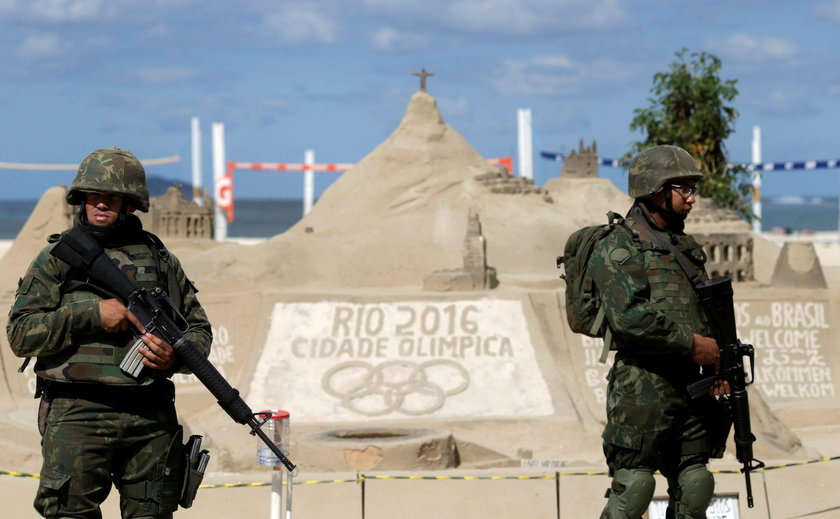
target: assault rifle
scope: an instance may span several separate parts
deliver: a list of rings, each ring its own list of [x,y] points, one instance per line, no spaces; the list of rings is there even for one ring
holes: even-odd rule
[[[235,422],[250,426],[252,435],[258,436],[291,473],[296,467],[261,429],[269,417],[252,411],[239,394],[189,339],[185,337],[188,325],[164,291],[159,288],[149,289],[136,286],[109,258],[96,240],[78,225],[64,233],[51,252],[53,256],[82,271],[115,296],[140,320],[146,330],[172,345],[178,360],[190,370],[214,396],[219,404]],[[142,340],[134,343],[129,355],[135,366]]]
[[[746,389],[754,380],[754,349],[752,345],[741,343],[736,334],[731,278],[724,276],[701,282],[695,286],[699,299],[711,322],[716,341],[720,349],[720,370],[718,374],[704,378],[688,386],[691,397],[696,398],[706,394],[716,379],[728,382],[731,392],[725,398],[731,409],[737,460],[744,465],[740,470],[745,476],[748,507],[754,507],[750,476],[750,472],[764,467],[764,463],[753,457],[753,444],[756,439],[751,430],[748,395]],[[745,372],[744,358],[749,359],[749,375]]]

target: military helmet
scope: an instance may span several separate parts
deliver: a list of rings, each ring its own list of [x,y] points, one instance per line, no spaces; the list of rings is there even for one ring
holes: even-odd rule
[[[688,179],[701,180],[703,176],[694,159],[682,148],[670,145],[660,145],[647,148],[639,152],[632,160],[629,167],[628,184],[628,195],[633,198],[642,198],[656,193],[669,181],[677,179]]]
[[[90,192],[96,192],[122,195],[133,200],[140,211],[147,212],[149,207],[149,196],[144,168],[140,162],[132,153],[127,150],[116,148],[102,148],[94,151],[85,157],[81,163],[65,199],[72,205],[77,205],[84,202],[84,194]]]

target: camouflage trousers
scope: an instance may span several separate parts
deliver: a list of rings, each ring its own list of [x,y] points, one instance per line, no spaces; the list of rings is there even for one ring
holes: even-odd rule
[[[675,477],[680,468],[692,463],[706,464],[718,448],[709,429],[714,426],[716,403],[714,397],[704,397],[691,401],[681,384],[646,367],[637,359],[619,354],[610,373],[607,400],[607,424],[603,433],[604,451],[611,475],[619,469],[648,468],[659,471],[668,478]]]
[[[174,404],[174,388],[169,380],[161,380],[149,387],[131,388],[93,384],[50,384],[46,390],[49,407],[42,443],[43,462],[40,483],[34,504],[37,511],[45,518],[70,518],[101,519],[100,505],[107,497],[113,484],[118,486],[160,482],[166,470],[167,454],[176,437],[180,446],[181,429],[178,424]],[[158,500],[129,498],[122,495],[119,501],[123,519],[172,518],[172,510],[161,510]]]

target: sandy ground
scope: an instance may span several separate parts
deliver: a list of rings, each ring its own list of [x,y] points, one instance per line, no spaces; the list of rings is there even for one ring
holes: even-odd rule
[[[552,517],[595,517],[603,505],[603,492],[607,484],[607,477],[580,473],[599,472],[604,468],[574,465],[546,469],[522,468],[490,469],[481,471],[453,470],[433,472],[373,472],[364,474],[364,486],[358,473],[300,474],[293,489],[293,516],[312,518],[322,517],[363,518],[417,518]],[[782,467],[788,460],[768,460],[773,469],[752,476],[757,507],[747,510],[743,495],[743,478],[739,473],[716,474],[717,493],[741,494],[740,517],[840,517],[840,499],[830,486],[840,475],[840,461],[828,460],[813,464]],[[271,469],[255,466],[253,471],[237,473],[209,473],[204,484],[193,508],[177,512],[176,517],[231,518],[271,517],[272,504]],[[37,436],[31,411],[20,411],[7,422],[0,421],[0,450],[7,466],[0,466],[0,471],[38,473],[41,459],[37,454]],[[4,505],[4,516],[23,519],[38,517],[31,505],[38,479],[2,473],[0,477],[0,499]],[[840,276],[840,245],[836,232],[801,236],[778,236],[767,233],[764,237],[781,245],[786,240],[811,239],[832,286]],[[793,429],[805,444],[826,457],[836,456],[838,426],[818,426]],[[118,497],[113,491],[103,507],[104,517],[118,517]],[[734,472],[738,466],[729,460],[712,465],[713,469]],[[0,258],[10,245],[10,241],[0,241]],[[242,429],[242,441],[252,445],[254,440]],[[660,480],[656,496],[662,497],[665,486]]]
[[[608,483],[607,476],[587,473],[601,471],[600,467],[563,467],[557,470],[544,471],[520,469],[495,470],[491,472],[447,471],[445,475],[432,473],[369,473],[361,475],[353,473],[304,474],[297,478],[292,495],[292,517],[319,518],[376,519],[396,518],[407,519],[483,519],[487,517],[546,518],[563,517],[597,517],[603,505],[603,493]],[[799,465],[752,474],[755,508],[747,508],[744,498],[734,501],[745,483],[733,464],[714,464],[710,467],[716,472],[716,494],[723,497],[724,505],[735,505],[741,518],[782,517],[836,518],[840,512],[840,501],[833,487],[839,472],[836,461],[812,465]],[[272,515],[272,492],[270,471],[242,474],[209,474],[205,482],[216,487],[201,489],[192,508],[178,511],[175,516],[182,519],[201,518],[250,519],[256,517],[283,517],[285,514]],[[26,519],[39,517],[30,506],[37,484],[35,478],[7,478],[0,479],[0,497],[4,505],[4,517]],[[103,517],[118,517],[118,499],[113,491],[103,506]],[[658,475],[654,500],[666,500],[664,480]],[[731,513],[714,516],[721,518],[737,517]]]

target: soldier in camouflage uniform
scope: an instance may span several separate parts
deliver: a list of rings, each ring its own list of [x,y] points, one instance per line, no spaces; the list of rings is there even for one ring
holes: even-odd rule
[[[639,519],[646,510],[654,494],[654,473],[657,469],[667,478],[669,498],[668,518],[704,518],[714,490],[714,476],[705,468],[711,455],[721,456],[723,444],[714,432],[717,404],[715,396],[729,391],[723,383],[717,383],[707,396],[691,401],[685,386],[701,377],[701,366],[719,367],[719,349],[711,333],[688,276],[663,241],[668,240],[690,260],[692,273],[706,280],[705,255],[695,240],[683,232],[685,219],[695,202],[696,182],[704,177],[689,154],[675,146],[656,146],[639,152],[629,167],[629,195],[636,200],[624,221],[625,228],[617,228],[595,247],[588,267],[604,305],[606,321],[612,332],[615,361],[608,377],[607,424],[601,438],[612,481],[602,519]]]
[[[182,430],[176,419],[172,374],[181,371],[172,346],[149,333],[142,333],[144,366],[137,379],[121,371],[119,364],[135,338],[132,329],[144,331],[141,323],[123,304],[89,281],[86,275],[50,255],[51,243],[37,256],[21,280],[10,313],[7,332],[13,352],[20,357],[34,357],[41,404],[39,416],[44,461],[34,507],[45,518],[101,518],[100,506],[113,484],[119,489],[122,518],[169,518],[177,507],[182,471]],[[211,328],[194,288],[177,261],[153,234],[145,232],[133,211],[148,211],[149,199],[144,169],[134,155],[123,149],[109,148],[94,151],[84,159],[66,197],[69,204],[81,207],[75,221],[99,241],[108,256],[140,287],[165,289],[190,325],[186,335],[206,356],[211,348]]]

